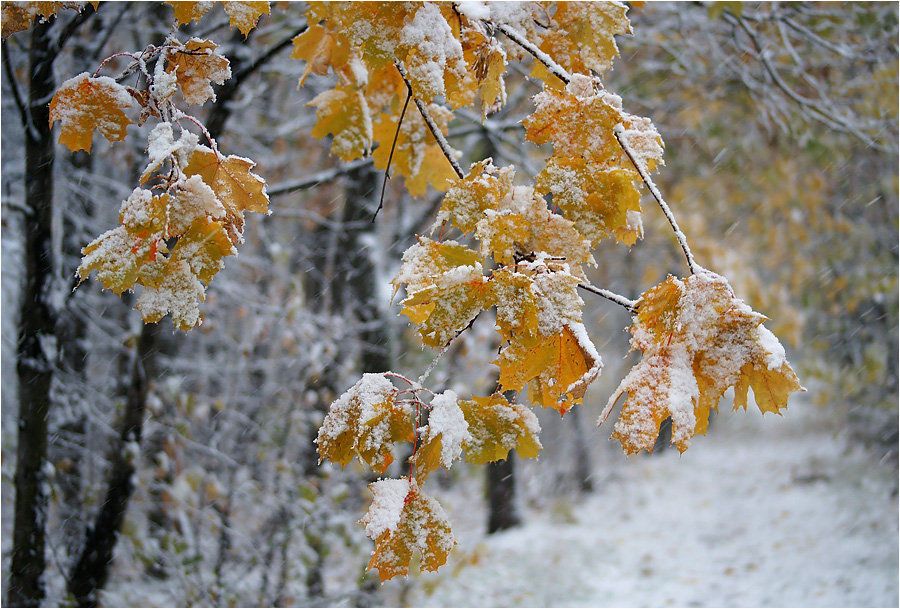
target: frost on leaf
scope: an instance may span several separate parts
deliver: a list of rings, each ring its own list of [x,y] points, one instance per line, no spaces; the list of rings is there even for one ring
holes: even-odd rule
[[[568,49],[558,49],[550,56],[559,58],[563,63],[563,67],[570,71],[580,71],[582,66],[599,73],[603,72],[611,66],[613,59],[619,54],[614,35],[631,34],[632,30],[626,15],[628,8],[620,2],[559,2],[557,10],[553,17],[561,29],[570,45]],[[551,27],[550,31],[560,31]]]
[[[510,450],[515,449],[521,458],[536,458],[542,447],[538,437],[541,431],[538,419],[530,409],[518,403],[510,404],[502,394],[496,393],[489,397],[475,397],[471,400],[460,401],[459,405],[468,424],[469,439],[462,444],[466,454],[466,461],[478,465],[500,460],[506,459]]]
[[[38,16],[45,19],[55,15],[59,9],[72,9],[81,10],[88,2],[64,1],[26,1],[22,2],[4,2],[2,6],[2,37],[3,41],[9,36],[17,32],[27,30]],[[92,3],[96,5],[97,1]]]
[[[452,463],[460,457],[463,447],[471,438],[468,424],[455,392],[448,390],[436,396],[431,403],[428,424],[417,430],[420,435],[420,441],[415,454],[409,461],[416,465],[415,477],[418,482],[424,482],[429,474],[441,466],[450,469]]]
[[[643,449],[652,450],[661,422],[668,417],[672,418],[673,442],[681,452],[688,448],[692,436],[706,432],[710,410],[717,410],[719,401],[729,387],[735,387],[735,408],[747,406],[747,390],[752,387],[760,411],[779,413],[786,406],[789,393],[804,390],[786,359],[784,350],[778,341],[762,324],[766,319],[735,297],[726,279],[709,271],[704,270],[684,280],[672,277],[645,293],[638,302],[638,313],[631,328],[633,348],[643,351],[642,359],[625,377],[601,414],[600,423],[604,421],[621,395],[628,394],[613,436],[621,441],[626,453],[635,453]]]
[[[345,466],[356,456],[377,473],[383,473],[393,460],[393,443],[400,441],[412,441],[414,432],[414,413],[411,405],[395,402],[397,391],[388,379],[380,374],[364,374],[363,378],[331,405],[317,436],[318,451],[321,459],[327,459]]]
[[[56,120],[61,122],[60,143],[66,145],[70,151],[85,150],[90,153],[93,132],[96,128],[110,141],[118,141],[125,138],[127,125],[132,123],[120,108],[133,107],[132,96],[125,87],[108,77],[91,78],[86,72],[65,81],[50,102],[50,128]]]
[[[449,553],[456,543],[444,510],[435,499],[421,491],[414,480],[380,480],[368,485],[374,496],[373,504],[361,521],[365,526],[367,536],[375,541],[375,548],[366,569],[378,569],[380,580],[385,581],[397,575],[407,575],[413,552],[418,551],[421,556],[420,568],[424,571],[435,571],[446,562]]]
[[[475,229],[477,222],[482,219],[485,210],[492,209],[496,210],[501,199],[512,192],[514,172],[512,167],[498,168],[494,167],[490,159],[473,164],[469,173],[465,178],[453,180],[446,192],[433,230],[448,219],[465,234]]]
[[[528,187],[517,187],[501,200],[496,210],[486,209],[483,217],[476,225],[475,236],[481,243],[481,253],[484,258],[491,256],[499,265],[512,265],[523,259],[532,259],[540,252],[570,264],[573,273],[580,274],[580,263],[596,264],[590,252],[590,244],[575,228],[571,221],[550,212],[544,200]]]
[[[601,239],[613,235],[620,241],[630,246],[642,235],[640,229],[632,224],[641,214],[640,193],[635,185],[635,180],[640,178],[632,169],[604,168],[581,157],[566,159],[555,158],[549,160],[546,168],[537,176],[535,190],[541,194],[553,194],[552,204],[561,209],[565,217],[572,221],[579,232],[595,246]]]
[[[188,104],[201,105],[211,98],[214,102],[216,97],[210,83],[222,84],[232,76],[229,61],[223,56],[216,52],[217,45],[211,41],[192,38],[182,48],[173,50],[168,53],[166,71],[175,75],[178,84],[181,88],[184,99]]]
[[[268,213],[268,196],[265,189],[265,181],[250,171],[256,164],[248,159],[236,156],[223,157],[216,152],[204,146],[197,147],[183,173],[188,177],[199,176],[225,208],[225,216],[222,222],[233,245],[241,244],[244,220],[243,212],[248,211],[260,213]]]

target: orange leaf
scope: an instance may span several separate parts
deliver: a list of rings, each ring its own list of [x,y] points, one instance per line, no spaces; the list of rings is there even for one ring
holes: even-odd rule
[[[397,575],[407,575],[413,552],[418,551],[422,558],[420,567],[422,571],[435,571],[446,562],[448,555],[456,543],[444,510],[436,500],[421,491],[415,481],[405,479],[395,480],[387,479],[368,485],[375,498],[367,513],[361,521],[365,525],[367,536],[375,541],[375,548],[366,569],[378,569],[380,580],[385,581]]]
[[[626,453],[635,453],[643,449],[652,450],[662,421],[667,417],[672,417],[672,441],[681,452],[688,449],[692,436],[706,433],[710,411],[718,408],[719,401],[729,387],[735,387],[735,408],[747,406],[747,390],[752,387],[760,410],[779,413],[785,407],[790,393],[804,390],[787,361],[781,344],[762,324],[765,319],[734,296],[726,279],[709,271],[704,270],[684,280],[672,277],[645,293],[638,302],[638,312],[632,329],[632,348],[643,351],[643,357],[619,385],[600,417],[600,424],[608,416],[620,396],[628,394],[613,436],[621,441]]]
[[[510,450],[515,449],[521,458],[536,458],[542,446],[538,438],[541,430],[537,418],[531,410],[520,404],[510,404],[502,394],[496,393],[489,397],[474,397],[469,401],[460,401],[459,405],[468,424],[470,439],[462,444],[466,452],[466,461],[478,465],[490,462],[506,459]]]
[[[59,142],[65,145],[73,152],[80,150],[91,151],[93,130],[97,129],[110,141],[118,141],[125,138],[127,125],[132,123],[120,108],[129,108],[133,106],[132,97],[126,88],[107,77],[92,78],[85,72],[64,82],[50,103],[50,128],[56,120],[61,122],[61,130]]]

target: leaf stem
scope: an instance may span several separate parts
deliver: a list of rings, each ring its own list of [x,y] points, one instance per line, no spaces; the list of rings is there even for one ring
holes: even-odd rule
[[[456,159],[454,150],[449,144],[440,129],[431,117],[426,105],[422,100],[417,97],[413,97],[414,102],[432,134],[435,138],[442,152],[449,162],[457,176],[461,179],[465,178],[465,174],[462,170]],[[406,71],[397,59],[395,65],[408,88],[411,96],[412,94],[412,87]]]
[[[696,264],[684,233],[680,229],[673,213],[644,167],[639,163],[633,150],[624,137],[625,129],[621,123],[616,125],[613,131],[618,142],[638,172],[642,180],[656,200],[662,210],[674,232],[677,239],[685,255],[691,274],[695,274],[702,268]]]

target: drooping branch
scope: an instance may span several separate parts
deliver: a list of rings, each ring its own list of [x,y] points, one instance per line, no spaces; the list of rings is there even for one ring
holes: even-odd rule
[[[385,170],[385,174],[380,196],[378,207],[373,215],[372,222],[373,224],[383,206],[384,197],[387,183],[390,178],[390,173],[389,173],[404,117],[408,107],[409,102],[412,97],[412,90],[408,85],[408,94],[399,118],[387,163]]]
[[[465,174],[456,160],[455,152],[449,144],[440,129],[431,117],[426,105],[421,99],[413,96],[414,102],[432,134],[435,138],[442,152],[449,162],[457,176],[461,179],[465,178]],[[411,93],[412,88],[406,71],[398,60],[394,62],[396,66]]]
[[[637,313],[638,301],[632,300],[603,288],[599,288],[587,283],[579,283],[578,287],[607,299],[626,308],[629,312],[633,314]]]
[[[633,150],[624,137],[624,127],[619,123],[613,130],[616,138],[638,172],[642,180],[656,200],[670,224],[685,255],[691,274],[695,274],[701,269],[695,262],[687,241],[686,237],[679,227],[673,213],[644,167],[637,160]]]

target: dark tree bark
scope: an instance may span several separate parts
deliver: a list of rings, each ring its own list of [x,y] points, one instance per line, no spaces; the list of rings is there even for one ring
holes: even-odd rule
[[[133,477],[135,470],[134,460],[137,455],[129,454],[128,443],[140,444],[148,391],[148,378],[152,373],[152,361],[156,352],[156,335],[159,327],[155,324],[145,324],[142,330],[132,362],[131,376],[127,396],[125,412],[121,423],[119,440],[111,456],[112,468],[109,477],[106,496],[94,523],[86,533],[84,545],[77,561],[70,573],[68,589],[80,606],[97,606],[97,594],[107,581],[114,550],[130,498],[134,490]]]
[[[488,528],[487,533],[491,534],[518,526],[522,523],[516,504],[514,468],[514,457],[511,451],[505,460],[487,463],[487,489],[489,509]]]
[[[45,531],[47,503],[44,474],[47,452],[47,429],[50,406],[50,390],[53,375],[50,350],[54,340],[56,316],[49,300],[53,281],[52,230],[54,144],[49,127],[49,100],[55,90],[52,66],[55,55],[50,23],[37,23],[32,30],[29,60],[31,77],[25,137],[26,175],[24,229],[24,259],[25,267],[17,351],[17,369],[19,389],[19,427],[15,481],[16,493],[12,557],[7,601],[13,606],[38,606],[45,593],[41,579],[45,569]]]

